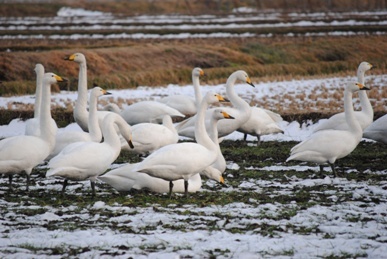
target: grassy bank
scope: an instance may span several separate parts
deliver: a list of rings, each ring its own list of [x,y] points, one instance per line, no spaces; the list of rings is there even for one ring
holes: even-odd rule
[[[362,61],[368,61],[377,67],[372,74],[385,73],[387,50],[387,36],[355,36],[357,37],[309,38],[286,38],[280,37],[269,39],[252,38],[238,39],[213,39],[154,41],[81,41],[65,43],[61,42],[37,41],[27,47],[26,43],[14,43],[0,42],[0,48],[6,48],[10,51],[0,53],[0,80],[2,84],[0,95],[4,96],[34,93],[35,89],[35,75],[33,69],[36,63],[42,63],[47,71],[51,71],[68,78],[69,82],[59,87],[72,90],[77,88],[78,66],[75,62],[63,61],[64,57],[75,52],[81,52],[86,55],[88,63],[88,84],[90,88],[94,83],[110,89],[122,89],[136,87],[140,85],[155,86],[161,86],[169,84],[190,84],[192,68],[198,66],[204,69],[207,75],[205,80],[206,84],[223,83],[232,72],[238,69],[243,69],[247,71],[254,81],[279,80],[306,77],[319,77],[335,75],[355,75],[358,64]]]

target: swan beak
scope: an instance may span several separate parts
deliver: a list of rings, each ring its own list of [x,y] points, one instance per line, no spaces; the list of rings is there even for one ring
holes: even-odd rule
[[[226,98],[225,98],[222,96],[218,94],[216,95],[217,97],[219,102],[231,102]]]
[[[369,63],[370,67],[370,69],[375,69],[376,67],[377,66],[373,66],[373,65]]]
[[[234,117],[230,115],[226,112],[222,112],[224,118],[227,119],[236,119]]]
[[[206,75],[203,70],[200,70],[199,74],[201,77],[206,76]]]
[[[129,148],[130,147],[132,149],[134,149],[134,146],[131,139],[128,141]]]
[[[356,84],[359,88],[359,90],[369,90],[371,89],[367,87],[360,83],[356,83]]]
[[[54,76],[58,83],[59,82],[63,82],[68,80],[66,79],[65,79],[57,75]]]
[[[223,176],[220,176],[219,182],[222,184],[226,184],[225,183]]]
[[[75,57],[75,54],[72,54],[72,55],[65,57],[64,60],[74,61]]]
[[[247,77],[246,82],[248,84],[254,87],[256,86],[254,85],[249,77]]]
[[[103,92],[104,95],[110,95],[113,94],[105,90]]]

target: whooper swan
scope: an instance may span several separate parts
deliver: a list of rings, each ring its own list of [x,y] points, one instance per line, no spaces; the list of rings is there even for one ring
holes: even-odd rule
[[[209,104],[212,104],[225,99],[219,95],[209,91],[205,96],[200,105],[197,115],[197,119],[195,123],[195,138],[198,143],[189,143],[187,142],[168,145],[159,149],[147,157],[141,162],[137,164],[135,171],[146,173],[154,177],[162,178],[170,183],[170,194],[172,194],[173,188],[173,181],[181,179],[184,179],[185,193],[188,194],[188,179],[194,175],[199,173],[209,166],[214,163],[217,157],[217,145],[211,140],[206,131],[204,122],[206,110]]]
[[[88,128],[89,132],[79,131],[63,131],[56,134],[56,140],[55,147],[48,158],[49,159],[57,155],[68,145],[72,143],[79,142],[86,142],[90,141],[97,142],[101,142],[102,138],[102,132],[99,124],[97,112],[97,105],[99,97],[105,95],[109,95],[110,93],[98,86],[93,88],[90,92],[89,103]]]
[[[200,88],[200,79],[199,81],[200,76],[204,76],[204,72],[201,68],[197,67],[192,70],[192,79],[194,90],[195,96],[195,100],[191,96],[183,95],[171,95],[160,99],[159,101],[177,110],[183,114],[187,116],[191,116],[196,114],[199,105],[202,99],[202,96]]]
[[[35,94],[34,113],[34,118],[28,119],[26,122],[25,135],[36,136],[40,136],[40,124],[39,126],[40,118],[39,120],[41,107],[42,100],[41,102],[42,96],[42,89],[43,79],[45,72],[45,70],[42,64],[38,63],[35,67],[36,76],[36,90]],[[51,129],[53,132],[57,130],[57,125],[54,119],[50,118],[50,125]]]
[[[360,103],[363,110],[355,112],[355,117],[359,123],[363,131],[367,127],[373,122],[373,118],[374,114],[373,109],[365,91],[360,91],[359,93]],[[330,129],[343,130],[348,129],[348,125],[345,118],[345,113],[339,113],[334,115],[327,120],[320,122],[314,130],[316,132],[322,130]],[[364,80],[365,72],[369,70],[373,67],[370,63],[366,62],[362,62],[359,66],[357,72],[357,77],[358,82],[364,85],[365,79]]]
[[[337,175],[334,165],[335,161],[348,155],[355,149],[362,138],[362,130],[357,118],[356,120],[354,109],[352,103],[352,97],[353,93],[359,90],[370,90],[359,83],[348,82],[344,92],[344,106],[346,122],[348,125],[348,130],[324,130],[316,132],[307,139],[292,148],[290,157],[285,161],[296,160],[316,163],[320,165],[320,169],[322,172],[322,164],[328,163],[331,167],[334,174]]]
[[[127,140],[129,145],[132,146],[131,139],[131,128],[120,116],[112,112],[105,117],[102,129],[102,133],[104,137],[104,141],[102,143],[90,142],[78,142],[71,144],[66,147],[56,156],[49,161],[48,166],[49,169],[46,174],[46,178],[51,176],[65,178],[62,191],[63,196],[68,180],[78,181],[91,180],[92,195],[95,196],[95,181],[98,176],[104,173],[117,158],[119,156],[121,149],[121,141],[115,127],[117,125],[121,134]]]
[[[44,161],[45,158],[49,155],[55,144],[55,131],[52,131],[51,125],[51,111],[50,107],[51,97],[50,89],[53,84],[63,81],[61,77],[51,73],[45,73],[43,78],[41,107],[39,119],[40,132],[40,136],[32,136],[24,135],[7,138],[0,141],[0,173],[9,175],[9,185],[12,189],[12,175],[17,174],[26,173],[27,177],[27,192],[28,190],[30,174],[33,168]]]
[[[118,191],[129,191],[132,189],[146,189],[150,191],[163,193],[169,191],[169,181],[142,173],[137,172],[136,169],[137,164],[127,164],[112,170],[97,178],[109,184]],[[226,167],[226,163],[219,147],[217,136],[215,139],[217,146],[218,157],[215,162],[204,170],[205,171],[194,175],[188,179],[188,192],[196,192],[202,186],[200,174],[203,174],[210,178],[222,183],[225,183],[222,175]],[[233,118],[220,109],[216,109],[213,113],[211,120],[213,130],[217,131],[217,125],[218,120],[226,118]],[[173,181],[173,192],[185,192],[183,179]]]
[[[164,115],[163,121],[163,125],[151,123],[143,123],[137,124],[132,126],[132,130],[133,144],[134,148],[130,149],[127,144],[123,145],[123,149],[140,155],[145,156],[166,145],[173,144],[178,142],[179,137],[175,128],[173,124],[172,119],[169,115]]]
[[[233,120],[222,120],[218,122],[218,136],[223,137],[235,131],[236,130],[249,119],[251,112],[251,108],[249,104],[236,94],[234,87],[237,80],[254,86],[251,81],[251,80],[245,71],[240,70],[231,74],[228,79],[226,83],[226,92],[227,96],[231,103],[232,103],[233,107],[223,107],[224,111],[236,118]],[[179,123],[176,127],[179,135],[190,138],[195,138],[195,125],[196,115],[190,118]],[[209,122],[212,111],[210,108],[206,113],[206,119],[205,124],[208,132],[210,132],[210,127]]]

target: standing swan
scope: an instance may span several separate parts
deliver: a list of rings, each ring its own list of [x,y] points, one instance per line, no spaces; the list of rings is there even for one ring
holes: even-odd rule
[[[361,111],[356,111],[355,116],[360,125],[363,131],[367,127],[373,122],[373,118],[374,114],[373,109],[365,91],[360,91],[359,94],[360,102],[362,109]],[[346,117],[344,113],[339,113],[334,115],[328,119],[319,124],[313,131],[316,132],[322,130],[330,129],[343,130],[348,130],[348,125],[345,118]],[[357,72],[357,79],[359,83],[364,85],[365,81],[364,76],[365,76],[365,72],[369,70],[373,67],[370,63],[366,62],[362,62],[359,66]]]
[[[65,178],[62,191],[63,196],[68,180],[78,181],[91,180],[92,195],[95,196],[95,182],[96,178],[107,170],[111,164],[116,160],[120,153],[121,149],[121,141],[115,128],[115,124],[117,125],[122,135],[128,142],[129,146],[132,146],[131,139],[131,128],[120,116],[114,113],[111,113],[105,117],[102,131],[104,138],[104,142],[100,143],[92,142],[77,142],[69,145],[65,148],[56,156],[49,161],[48,166],[49,169],[46,174],[46,177],[57,176]]]
[[[236,94],[234,87],[237,80],[239,80],[245,83],[249,84],[254,87],[249,77],[245,71],[240,70],[231,74],[228,79],[226,83],[226,93],[228,98],[234,107],[224,107],[224,111],[236,118],[233,120],[222,120],[218,122],[218,136],[223,137],[235,131],[244,123],[249,119],[251,112],[251,108],[249,104]],[[195,124],[196,116],[194,116],[182,122],[176,126],[179,135],[184,137],[195,138]],[[209,122],[212,111],[212,108],[207,111],[205,124],[206,126],[207,132],[210,132],[210,124]]]
[[[90,93],[89,101],[89,105],[88,126],[89,132],[79,131],[64,131],[57,134],[56,135],[55,147],[48,158],[49,159],[57,155],[68,145],[75,142],[86,141],[101,142],[102,138],[102,134],[101,129],[99,125],[97,111],[97,107],[98,99],[100,96],[112,94],[97,86],[92,89]]]
[[[194,175],[199,173],[209,166],[214,163],[217,157],[217,145],[211,140],[206,131],[204,122],[206,110],[209,104],[212,104],[224,100],[223,96],[209,92],[208,92],[200,105],[197,115],[197,119],[195,123],[195,138],[198,143],[178,143],[165,146],[159,149],[146,158],[135,167],[135,171],[149,174],[151,176],[161,178],[170,182],[170,194],[172,194],[174,180],[184,179],[185,193],[188,194],[188,179]]]
[[[25,172],[27,176],[27,192],[29,185],[29,180],[32,169],[43,161],[50,153],[55,143],[55,133],[50,126],[51,122],[51,113],[50,106],[51,98],[50,89],[53,84],[63,81],[62,78],[52,73],[45,73],[43,78],[42,99],[39,121],[40,129],[40,136],[30,136],[24,135],[11,137],[0,141],[0,173],[9,175],[9,185],[12,189],[12,174],[19,174]]]
[[[359,90],[370,90],[361,84],[351,82],[347,84],[344,93],[344,103],[345,117],[348,128],[348,130],[327,130],[319,131],[313,134],[307,139],[292,148],[290,157],[285,161],[287,162],[291,160],[296,160],[316,163],[320,165],[320,169],[322,172],[322,164],[328,163],[331,167],[336,177],[337,175],[334,165],[335,161],[348,155],[356,148],[362,137],[362,130],[360,125],[356,118],[352,103],[352,97],[353,93]]]
[[[204,76],[204,72],[201,68],[197,67],[192,70],[192,79],[194,90],[195,95],[195,99],[189,96],[185,95],[173,95],[162,98],[159,101],[177,110],[186,116],[190,116],[196,114],[199,105],[202,99],[202,96],[200,88],[200,82],[199,80],[200,76]]]
[[[36,136],[40,136],[40,120],[42,97],[42,89],[43,79],[45,72],[45,70],[42,64],[38,63],[35,67],[36,76],[36,90],[35,95],[34,114],[34,118],[32,118],[26,121],[25,135]],[[57,125],[54,119],[50,118],[50,126],[53,132],[57,130]]]

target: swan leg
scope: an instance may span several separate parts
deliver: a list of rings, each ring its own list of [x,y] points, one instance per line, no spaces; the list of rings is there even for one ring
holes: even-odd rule
[[[188,196],[188,180],[184,180],[185,195],[187,198]]]
[[[9,189],[12,190],[12,181],[13,177],[11,173],[8,177],[9,179]]]
[[[92,197],[95,197],[96,196],[95,187],[95,182],[91,180],[90,180],[92,192]]]
[[[26,175],[27,180],[26,183],[27,181],[26,186],[26,190],[28,193],[29,189],[30,181],[30,176],[27,172]]]
[[[333,173],[334,173],[335,177],[338,177],[338,175],[334,165],[334,163],[329,163],[328,161],[328,165],[329,164],[331,168]]]
[[[245,143],[247,139],[247,133],[244,133],[243,141],[244,139]]]
[[[66,187],[68,183],[68,181],[66,178],[63,183],[62,192],[61,190],[61,195],[63,198],[65,191]]]
[[[324,166],[323,165],[319,165],[320,171],[320,173],[323,173],[324,171]]]
[[[170,181],[169,184],[169,192],[171,198],[172,196],[172,190],[174,185],[172,181]]]
[[[261,143],[261,139],[260,135],[257,135],[257,145],[258,147]]]

